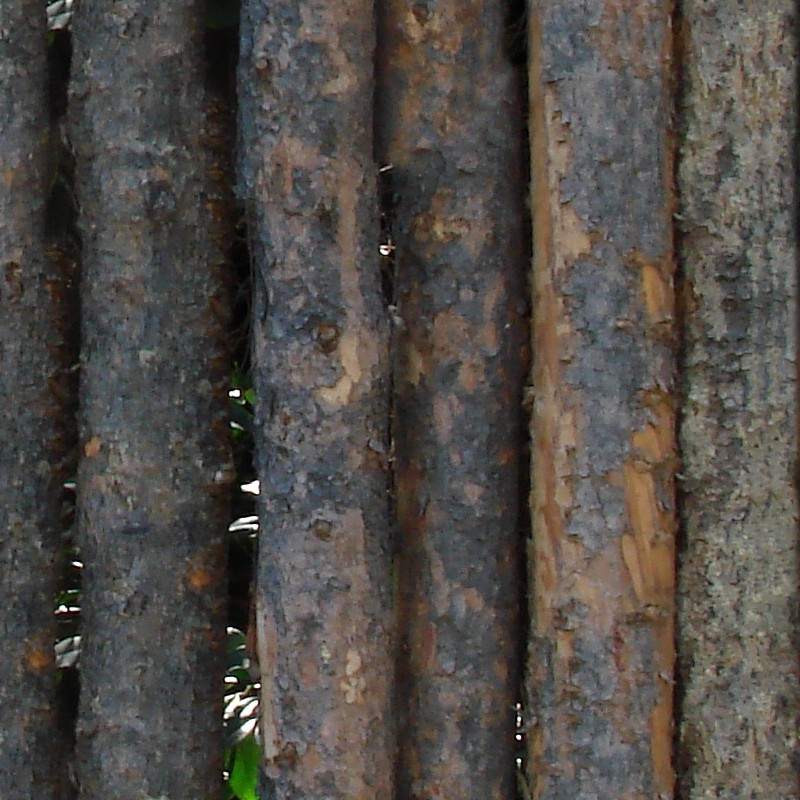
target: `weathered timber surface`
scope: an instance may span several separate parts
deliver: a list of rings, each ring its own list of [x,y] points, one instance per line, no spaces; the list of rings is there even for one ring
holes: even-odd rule
[[[333,797],[361,800],[392,797],[394,741],[391,705],[393,634],[388,459],[389,362],[387,313],[380,289],[376,173],[372,157],[372,121],[374,28],[372,0],[347,0],[334,4],[303,0],[245,1],[242,8],[240,86],[241,192],[248,205],[256,290],[254,345],[261,530],[256,605],[262,689],[263,793],[281,800]]]
[[[519,530],[522,387],[528,363],[527,310],[526,161],[523,140],[524,84],[505,54],[505,4],[456,0],[420,5],[390,0],[380,4],[378,55],[379,158],[392,166],[396,268],[394,294],[399,325],[395,337],[396,506],[399,522],[398,565],[400,638],[398,708],[403,720],[399,743],[398,797],[405,799],[434,797],[484,800],[514,797],[514,702],[519,698],[521,541]]]
[[[34,0],[0,0],[0,589],[3,598],[0,619],[0,794],[4,800],[51,799],[55,797],[54,664],[54,568],[58,537],[59,489],[55,459],[59,423],[57,402],[52,390],[58,361],[54,314],[58,289],[57,275],[44,253],[46,162],[48,135],[44,4]]]
[[[672,722],[675,506],[674,370],[671,115],[670,4],[654,0],[586,4],[577,0],[534,0],[529,17],[532,195],[534,226],[534,350],[532,448],[531,634],[528,679],[528,783],[532,799],[659,800],[673,796]]]
[[[225,528],[230,475],[226,420],[227,358],[222,347],[227,299],[221,286],[219,245],[213,215],[219,192],[210,182],[204,136],[201,3],[149,1],[81,4],[74,15],[75,77],[71,100],[84,254],[82,290],[81,461],[78,483],[79,542],[84,563],[82,685],[77,737],[77,769],[82,800],[162,798],[193,800],[222,796],[221,690],[224,667]]]
[[[685,278],[681,294],[685,320],[685,393],[681,429],[683,463],[682,510],[685,544],[680,561],[679,608],[679,665],[684,690],[679,719],[679,773],[682,798],[800,798],[797,733],[800,716],[800,682],[798,678],[798,508],[796,490],[797,433],[797,6],[787,0],[747,3],[688,0],[682,4],[682,24],[679,31],[683,78],[678,181],[681,200],[680,257]]]

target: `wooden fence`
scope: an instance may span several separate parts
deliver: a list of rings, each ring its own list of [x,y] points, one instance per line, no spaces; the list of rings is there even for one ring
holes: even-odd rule
[[[595,4],[570,0],[338,0],[81,0],[0,0],[0,578],[5,597],[0,636],[0,800],[194,800],[236,795],[244,800],[701,800],[730,797],[800,800],[797,487],[797,8],[788,0],[607,0]],[[247,509],[241,485],[258,492],[257,509]]]

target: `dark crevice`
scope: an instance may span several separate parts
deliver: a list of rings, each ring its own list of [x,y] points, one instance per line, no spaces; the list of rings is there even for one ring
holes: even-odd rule
[[[239,757],[235,746],[254,730],[258,716],[259,684],[251,668],[254,646],[254,610],[253,595],[257,554],[258,521],[255,495],[241,487],[252,487],[256,477],[254,453],[252,365],[251,361],[252,271],[245,209],[235,195],[236,131],[238,113],[236,75],[239,53],[239,0],[207,0],[204,50],[208,132],[207,141],[212,161],[211,174],[215,185],[216,205],[215,222],[224,260],[224,273],[219,276],[225,282],[229,301],[227,343],[230,360],[230,421],[232,454],[236,474],[231,497],[231,520],[228,533],[228,595],[227,599],[228,659],[224,698],[224,726],[226,749],[226,778]]]
[[[507,0],[507,12],[505,34],[505,46],[506,54],[512,64],[526,71],[527,65],[527,17],[526,0]]]
[[[45,215],[45,246],[51,274],[50,293],[52,300],[57,343],[52,352],[56,360],[56,370],[50,382],[61,422],[59,439],[54,443],[55,476],[63,486],[61,518],[62,549],[60,555],[60,577],[56,599],[56,713],[58,761],[62,765],[60,800],[70,800],[77,795],[69,766],[73,758],[80,686],[78,666],[79,640],[79,601],[81,574],[80,558],[73,540],[75,509],[74,477],[77,471],[78,443],[77,423],[80,340],[80,282],[81,242],[77,227],[78,215],[74,192],[74,160],[66,132],[66,118],[72,55],[72,38],[68,27],[53,29],[51,18],[47,45],[49,133]]]
[[[248,624],[254,553],[251,531],[234,523],[255,513],[252,497],[242,493],[240,486],[254,480],[252,422],[245,396],[250,386],[249,330],[250,298],[250,272],[244,214],[234,196],[234,158],[237,106],[236,97],[236,66],[238,58],[238,15],[236,5],[210,0],[206,3],[205,56],[205,82],[207,105],[208,142],[217,197],[216,220],[221,229],[217,232],[225,263],[224,276],[229,302],[228,350],[231,361],[231,384],[230,399],[233,456],[237,474],[231,499],[233,523],[229,543],[228,625],[242,631],[246,630]]]
[[[384,76],[380,55],[384,46],[383,37],[386,30],[386,8],[381,2],[375,5],[376,42],[373,60],[374,80],[374,93],[372,106],[373,122],[373,159],[377,169],[379,214],[379,248],[381,287],[389,328],[388,419],[386,433],[389,449],[387,465],[387,512],[391,527],[390,543],[393,568],[397,570],[401,537],[398,519],[395,453],[397,402],[396,387],[398,336],[402,323],[397,309],[395,231],[396,216],[399,200],[394,179],[394,169],[384,153],[384,133],[381,126],[386,114],[386,101],[382,87]],[[408,673],[407,652],[402,635],[397,635],[392,654],[395,676],[390,705],[397,737],[402,730],[404,699],[407,695],[404,677]],[[396,779],[400,774],[402,769],[402,749],[398,745],[395,750],[393,767]],[[394,614],[397,621],[399,593],[396,587],[394,594]],[[400,790],[395,787],[394,797],[400,797]]]
[[[395,271],[394,239],[395,201],[396,201],[393,183],[393,167],[387,164],[379,167],[378,176],[379,214],[380,218],[379,251],[381,258],[381,285],[384,301],[388,309],[392,307],[395,301],[395,289],[394,285]]]
[[[518,654],[519,696],[515,716],[515,735],[517,744],[516,763],[519,774],[518,786],[524,782],[526,763],[526,731],[530,714],[525,690],[528,634],[530,627],[528,596],[532,588],[528,584],[530,569],[527,563],[528,544],[532,534],[530,501],[531,481],[531,425],[532,403],[529,396],[530,391],[527,386],[520,400],[519,453],[519,544],[518,555],[520,592],[519,647]],[[532,224],[529,198],[530,166],[528,70],[528,39],[527,6],[525,0],[506,0],[505,54],[516,70],[516,86],[520,145],[519,156],[523,162],[520,172],[523,177],[518,189],[524,211],[523,227],[527,234],[524,239],[519,268],[524,271],[528,298],[532,297],[532,275],[531,271],[532,249]],[[527,309],[527,329],[531,330],[532,310],[529,302]]]
[[[395,230],[396,216],[399,199],[395,182],[394,167],[381,152],[384,146],[381,124],[386,112],[382,83],[383,77],[380,56],[383,45],[381,40],[386,29],[384,16],[387,10],[379,2],[375,7],[376,40],[373,58],[374,90],[372,109],[373,118],[373,159],[376,165],[378,186],[379,224],[378,239],[381,288],[389,328],[389,403],[386,435],[389,446],[387,503],[389,519],[393,527],[391,534],[392,558],[396,561],[399,544],[399,529],[397,523],[397,496],[395,466],[396,403],[397,335],[402,325],[397,306],[396,278],[397,264],[395,246]],[[401,663],[402,655],[399,649],[395,656],[396,665]]]
[[[378,186],[380,229],[379,234],[379,248],[381,279],[381,289],[390,327],[390,358],[391,364],[389,382],[389,415],[387,423],[387,439],[389,443],[390,455],[388,466],[389,487],[388,496],[389,520],[396,520],[396,496],[394,474],[394,436],[395,406],[394,376],[395,368],[393,361],[395,350],[395,329],[398,318],[396,305],[395,274],[396,267],[394,239],[395,204],[396,200],[393,182],[393,169],[390,164],[379,166],[378,175]]]
[[[254,528],[241,522],[256,515],[253,495],[242,492],[240,487],[255,480],[252,427],[252,406],[246,399],[251,388],[250,339],[251,287],[250,264],[245,215],[234,194],[235,145],[237,108],[236,89],[236,67],[238,59],[238,17],[234,6],[211,1],[205,37],[205,72],[213,172],[218,178],[217,191],[222,200],[223,243],[230,305],[228,347],[231,360],[231,390],[232,448],[237,477],[234,483],[231,504],[233,521],[229,539],[229,560],[228,625],[245,632],[249,623],[255,552]]]
[[[673,157],[673,169],[672,182],[674,194],[673,238],[675,273],[675,309],[676,367],[675,390],[678,410],[676,416],[676,446],[678,454],[678,470],[682,461],[682,454],[680,434],[682,422],[681,410],[686,407],[684,399],[687,390],[685,378],[686,350],[687,302],[690,290],[681,257],[684,232],[681,223],[678,172],[682,131],[679,126],[674,132],[671,146]],[[679,743],[682,721],[682,710],[685,691],[677,623],[675,629],[675,681],[673,701],[673,766],[677,777],[674,791],[676,800],[686,797],[680,776],[691,775],[688,765],[684,764]],[[673,35],[672,90],[673,120],[681,120],[680,109],[684,95],[684,52],[682,3],[676,2],[673,9],[671,24]],[[678,592],[680,566],[687,548],[685,520],[683,516],[684,495],[680,472],[676,475],[675,496],[677,524],[675,547],[675,587]],[[676,614],[678,599],[676,594]]]

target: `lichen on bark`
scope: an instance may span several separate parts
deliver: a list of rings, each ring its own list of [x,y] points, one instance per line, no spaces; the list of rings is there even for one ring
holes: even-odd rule
[[[797,403],[797,280],[798,258],[797,199],[797,7],[787,0],[750,3],[685,1],[681,5],[679,36],[684,81],[680,106],[680,254],[683,276],[681,296],[685,326],[684,386],[681,438],[683,460],[682,511],[685,545],[679,563],[679,665],[683,685],[678,745],[681,797],[690,800],[718,797],[800,797],[797,740],[800,705],[797,617],[798,598]]]

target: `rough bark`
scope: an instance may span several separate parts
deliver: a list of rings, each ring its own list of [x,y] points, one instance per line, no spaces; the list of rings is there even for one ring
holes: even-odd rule
[[[680,569],[679,648],[683,693],[679,733],[681,798],[800,798],[796,737],[800,715],[797,637],[798,547],[796,478],[797,424],[797,10],[795,3],[782,0],[754,3],[684,1],[679,33],[683,60],[679,181],[681,200],[680,256],[685,277],[681,294],[685,317],[685,394],[681,428],[683,462],[682,509],[685,543]]]
[[[3,777],[0,795],[8,800],[54,797],[54,680],[53,645],[55,634],[53,611],[55,556],[58,544],[60,491],[56,472],[56,441],[59,430],[58,404],[53,393],[58,360],[54,315],[59,280],[44,253],[46,174],[48,134],[44,4],[35,0],[0,0],[0,259],[0,494],[0,588],[2,592],[2,618],[0,622],[0,773]]]
[[[531,636],[528,681],[528,781],[531,798],[553,800],[670,798],[673,790],[672,746],[674,533],[676,528],[673,484],[675,463],[672,209],[670,4],[659,0],[589,4],[575,0],[534,0],[530,7],[530,86],[534,235],[534,351],[532,449]]]
[[[402,718],[397,796],[404,798],[507,798],[514,795],[514,702],[518,699],[520,591],[519,474],[522,386],[527,365],[525,168],[522,83],[506,52],[504,3],[454,1],[413,5],[395,0],[381,3],[378,53],[379,159],[392,167],[395,258],[395,389],[396,507],[400,527],[398,553],[400,652],[398,705]]]
[[[84,800],[221,797],[221,708],[224,662],[224,541],[230,472],[226,442],[227,358],[222,346],[227,302],[219,273],[221,261],[213,220],[217,192],[207,172],[210,161],[204,142],[202,47],[203,4],[191,0],[81,4],[74,16],[76,74],[72,96],[72,140],[76,147],[76,175],[84,248],[81,401],[81,461],[78,483],[79,541],[84,562],[82,683],[77,750],[81,796]]]
[[[263,793],[274,798],[392,797],[393,724],[390,706],[392,677],[391,557],[388,506],[388,323],[380,286],[375,167],[371,156],[374,27],[371,0],[347,0],[337,4],[305,0],[246,1],[242,7],[240,88],[241,190],[249,205],[256,292],[254,344],[261,527],[257,597],[257,619],[262,688]]]

